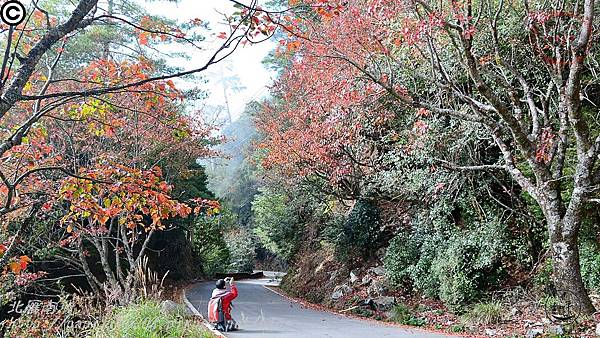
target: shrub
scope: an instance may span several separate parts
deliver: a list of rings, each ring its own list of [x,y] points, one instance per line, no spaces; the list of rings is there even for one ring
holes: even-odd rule
[[[477,326],[481,326],[499,323],[502,319],[504,314],[504,309],[501,303],[497,301],[493,301],[489,302],[486,302],[474,304],[463,316],[463,320],[469,324]]]
[[[414,266],[413,264],[419,260],[419,248],[417,243],[412,239],[410,235],[403,232],[401,232],[393,238],[386,251],[384,258],[384,263],[389,281],[394,285],[399,286],[406,282],[410,281],[414,269],[410,268]]]
[[[110,337],[145,338],[147,337],[166,338],[196,337],[209,338],[214,336],[210,333],[202,329],[199,323],[186,317],[183,309],[172,312],[166,312],[161,309],[160,303],[153,301],[146,301],[139,304],[135,304],[115,310],[103,323],[93,330],[90,337]]]
[[[388,273],[388,277],[394,286],[399,287],[404,283],[410,283],[415,290],[429,297],[438,297],[440,286],[438,275],[432,273],[432,265],[439,254],[447,248],[449,235],[454,227],[448,220],[447,215],[451,213],[452,208],[446,200],[442,200],[430,208],[415,215],[412,224],[412,229],[401,232],[391,242],[386,252],[384,263]]]
[[[392,310],[392,315],[391,319],[397,322],[401,322],[406,318],[412,315],[410,307],[404,304],[400,303],[400,304],[395,305],[393,309]]]
[[[502,272],[502,266],[500,261],[501,255],[506,249],[507,240],[504,235],[505,231],[501,224],[491,222],[482,224],[477,224],[467,233],[458,232],[451,237],[445,250],[439,251],[432,265],[432,271],[437,277],[440,282],[439,297],[451,309],[458,310],[463,306],[476,299],[485,290],[500,283],[499,276]]]
[[[456,325],[452,325],[450,329],[451,332],[456,333],[465,332],[465,328],[464,324],[454,324]]]
[[[591,290],[600,291],[600,252],[596,243],[594,243],[591,241],[583,241],[580,245],[579,251],[580,253],[580,259],[581,271],[585,286]]]
[[[499,222],[478,222],[463,230],[458,230],[443,219],[435,218],[428,224],[423,224],[423,219],[416,219],[415,226],[411,233],[401,232],[392,240],[384,258],[384,263],[390,280],[394,286],[398,287],[405,283],[410,283],[414,289],[430,297],[439,297],[451,310],[460,310],[465,305],[478,298],[482,292],[499,284],[504,273],[501,262],[503,256],[508,250],[510,244],[505,227]]]
[[[352,260],[356,258],[368,259],[375,253],[382,243],[380,243],[380,220],[379,209],[373,202],[362,199],[357,201],[342,228],[337,242],[336,249],[339,257],[344,260]]]
[[[357,307],[351,310],[352,314],[359,315],[357,316],[365,317],[369,318],[373,316],[374,312],[368,309],[360,307]]]
[[[543,290],[554,284],[553,283],[552,278],[553,271],[552,260],[548,258],[541,264],[539,268],[532,281],[534,286],[538,288],[539,290]]]
[[[404,325],[415,326],[423,326],[427,324],[425,319],[417,316],[413,313],[413,309],[408,306],[404,304],[397,304],[392,310],[392,315],[390,319],[396,322]]]

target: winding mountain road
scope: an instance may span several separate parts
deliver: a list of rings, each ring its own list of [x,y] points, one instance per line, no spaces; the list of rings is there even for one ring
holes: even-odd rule
[[[450,338],[451,336],[414,329],[408,329],[384,324],[368,320],[355,319],[332,313],[305,308],[300,304],[289,300],[264,287],[268,280],[262,279],[260,280],[244,280],[236,282],[239,292],[239,296],[233,303],[232,315],[240,327],[238,331],[225,333],[227,337],[250,337],[254,338],[271,337],[291,337],[296,338],[307,337],[311,338],[324,337],[355,338],[382,337],[431,338]],[[214,285],[211,281],[195,284],[187,293],[187,297],[191,304],[205,317],[207,316],[207,303]]]

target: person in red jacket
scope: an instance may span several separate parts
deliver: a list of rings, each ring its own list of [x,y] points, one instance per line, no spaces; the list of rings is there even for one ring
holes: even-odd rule
[[[237,329],[237,325],[231,314],[231,303],[238,295],[238,291],[236,285],[234,284],[233,277],[230,277],[225,279],[219,279],[216,283],[216,288],[213,290],[211,298],[208,304],[209,321],[216,324],[215,327],[222,331],[229,331]],[[226,284],[229,284],[229,291],[226,287]]]

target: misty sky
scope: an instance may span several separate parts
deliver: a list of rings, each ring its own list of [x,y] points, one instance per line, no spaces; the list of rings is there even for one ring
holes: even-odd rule
[[[211,92],[206,104],[212,105],[224,105],[224,97],[222,85],[220,84],[221,72],[226,76],[237,75],[240,79],[240,85],[246,88],[237,93],[230,91],[229,100],[232,115],[237,118],[248,102],[263,96],[268,92],[266,86],[271,82],[272,74],[267,71],[260,62],[276,46],[272,40],[256,45],[243,47],[239,49],[223,63],[215,65],[202,75],[210,82],[205,86],[200,86]],[[234,10],[231,3],[226,0],[182,0],[177,3],[162,1],[148,2],[144,0],[136,0],[142,5],[153,15],[160,15],[183,22],[187,22],[191,19],[198,18],[210,24],[212,36],[209,37],[207,43],[215,45],[221,44],[222,40],[216,38],[216,34],[222,31],[227,31],[227,27],[222,24],[222,17],[219,13],[232,13]],[[189,69],[197,67],[205,63],[210,50],[204,53],[192,47],[186,47],[185,51],[191,56],[190,60],[170,60],[171,64]]]

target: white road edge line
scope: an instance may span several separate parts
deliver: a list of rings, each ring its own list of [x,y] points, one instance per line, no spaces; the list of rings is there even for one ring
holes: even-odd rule
[[[183,292],[183,298],[184,302],[188,308],[192,311],[192,313],[200,318],[203,325],[216,336],[219,337],[227,338],[223,333],[213,328],[199,311],[193,305],[188,299],[186,293],[186,289],[184,289]]]
[[[402,325],[398,327],[408,331],[427,333],[432,334],[438,334],[449,338],[453,338],[466,337],[464,336],[449,335],[447,332],[436,332],[415,327],[410,327]],[[264,288],[282,297],[287,300],[303,306],[305,305],[303,303],[295,299],[291,298],[284,294],[272,289],[268,286],[272,287],[277,285],[263,285]],[[366,322],[370,322],[374,324],[371,319],[356,318],[340,313],[332,311],[322,310],[318,309],[317,311],[325,312],[331,314],[343,317],[349,319],[357,320]],[[383,323],[376,323],[380,325],[386,325]]]
[[[276,287],[279,285],[271,285],[263,284],[262,286],[266,289],[276,294],[289,301],[302,305],[302,303],[295,299],[291,298],[284,294],[272,289],[272,287]]]

